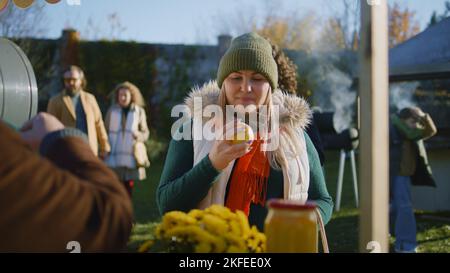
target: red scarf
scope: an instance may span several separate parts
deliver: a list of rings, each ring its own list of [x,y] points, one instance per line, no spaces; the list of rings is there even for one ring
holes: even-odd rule
[[[225,205],[233,211],[240,210],[244,212],[248,217],[251,203],[259,204],[263,206],[265,205],[267,190],[267,184],[270,167],[266,154],[261,149],[261,144],[264,142],[258,138],[252,143],[250,152],[237,160],[231,179],[227,198]]]

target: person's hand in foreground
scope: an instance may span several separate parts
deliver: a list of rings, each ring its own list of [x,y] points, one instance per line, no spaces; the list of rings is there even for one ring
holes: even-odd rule
[[[44,138],[47,134],[52,132],[57,131],[64,129],[64,125],[55,117],[50,114],[43,112],[41,112],[28,121],[24,123],[24,124],[20,130],[20,134],[23,140],[31,146],[34,150],[38,151],[41,143]]]

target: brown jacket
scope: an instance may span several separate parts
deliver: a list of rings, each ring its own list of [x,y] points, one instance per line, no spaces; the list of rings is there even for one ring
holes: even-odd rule
[[[119,251],[125,247],[131,230],[132,212],[131,202],[123,186],[112,171],[92,153],[91,149],[82,138],[73,136],[56,139],[49,147],[45,158],[32,151],[17,133],[0,121],[0,252],[11,251],[44,252],[66,252],[67,243],[71,241],[79,241],[82,252]]]
[[[428,166],[428,162],[425,149],[422,141],[434,136],[437,132],[436,126],[430,116],[427,114],[422,118],[420,120],[420,124],[423,126],[419,129],[414,130],[418,133],[407,135],[402,144],[402,153],[400,167],[400,175],[405,176],[412,176],[416,172],[417,162],[417,155],[424,157],[424,161]]]
[[[95,97],[91,94],[85,91],[80,91],[80,99],[86,115],[89,143],[96,156],[99,152],[110,152],[110,147],[108,138],[102,118],[102,115]],[[69,95],[67,95],[64,89],[60,94],[50,99],[47,109],[47,112],[55,116],[67,127],[76,127],[76,113]]]

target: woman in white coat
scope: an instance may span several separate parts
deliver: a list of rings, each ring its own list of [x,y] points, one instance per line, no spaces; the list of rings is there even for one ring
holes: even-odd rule
[[[146,116],[144,108],[145,104],[142,96],[138,88],[133,84],[129,82],[124,82],[117,85],[111,94],[112,100],[112,104],[107,113],[105,122],[111,147],[111,151],[106,160],[106,164],[114,170],[124,184],[131,198],[135,181],[146,179],[145,167],[148,167],[150,163],[147,156],[146,148],[144,144],[149,138],[149,131],[146,120]]]

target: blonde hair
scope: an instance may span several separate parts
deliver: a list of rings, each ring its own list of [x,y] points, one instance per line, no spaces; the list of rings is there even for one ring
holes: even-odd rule
[[[300,152],[300,146],[299,142],[298,137],[293,126],[282,126],[280,123],[279,140],[279,144],[276,150],[266,152],[271,167],[278,170],[283,168],[287,171],[288,165],[286,151],[292,151],[296,157]],[[268,128],[268,132],[272,128],[273,110],[273,101],[272,90],[269,86],[269,91],[263,104],[261,105],[266,105],[268,109],[267,113],[268,117],[266,120],[266,128]],[[223,84],[219,95],[218,104],[221,108],[224,114],[225,113],[227,104],[228,104],[226,96],[225,84]],[[225,114],[223,122],[225,125]]]
[[[145,102],[141,93],[138,87],[130,82],[126,81],[125,82],[119,83],[113,90],[110,94],[111,101],[112,105],[117,103],[118,95],[118,91],[121,89],[127,89],[130,91],[131,95],[131,103],[133,103],[141,107],[145,107]]]

